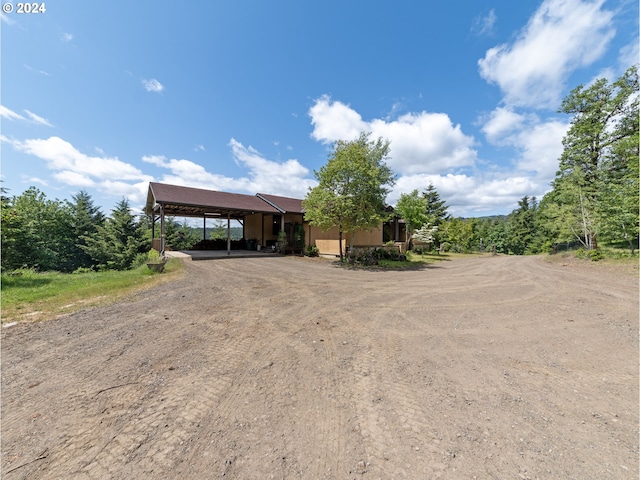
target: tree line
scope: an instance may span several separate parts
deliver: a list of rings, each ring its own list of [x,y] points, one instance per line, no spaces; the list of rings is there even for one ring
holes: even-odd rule
[[[429,238],[437,248],[462,252],[493,249],[498,253],[529,254],[552,252],[560,245],[574,244],[582,246],[593,259],[599,256],[598,246],[603,243],[628,247],[634,254],[639,237],[639,184],[638,71],[635,65],[613,83],[601,78],[588,87],[578,86],[563,100],[559,111],[571,115],[571,125],[563,140],[564,147],[551,191],[539,200],[525,195],[509,215],[477,218],[451,218],[448,207],[432,184],[401,196],[394,210],[390,211],[384,200],[395,182],[395,175],[386,164],[390,154],[390,143],[384,139],[370,140],[370,134],[362,133],[353,141],[336,141],[326,165],[315,173],[319,185],[309,191],[303,202],[306,220],[324,229],[338,227],[340,238],[347,237],[352,244],[355,230],[376,228],[393,214],[405,219],[409,241],[416,230],[421,238]],[[85,269],[127,269],[143,262],[151,246],[151,219],[145,215],[135,217],[127,199],[122,199],[107,218],[86,191],[81,191],[69,201],[50,200],[34,186],[11,198],[3,188],[1,199],[1,269],[7,271],[24,267],[69,272]],[[202,231],[170,218],[165,223],[166,244],[174,249],[187,249],[202,239]],[[222,235],[223,226],[215,225],[209,232],[211,238]]]
[[[128,199],[118,202],[108,218],[94,203],[90,195],[84,190],[73,196],[71,201],[51,200],[35,187],[31,187],[20,195],[9,197],[3,189],[1,200],[1,271],[10,271],[21,268],[33,268],[44,271],[72,272],[84,269],[106,269],[125,270],[144,262],[151,247],[151,221],[147,215],[137,216],[133,214]],[[166,243],[176,249],[187,249],[200,240],[201,233],[185,224],[180,224],[170,217],[165,223]]]
[[[570,127],[563,140],[563,152],[559,160],[559,168],[550,190],[539,202],[535,197],[524,196],[518,203],[518,207],[506,217],[471,219],[449,218],[446,205],[432,184],[421,193],[417,190],[400,196],[393,213],[405,220],[408,243],[415,232],[439,246],[459,251],[489,248],[501,253],[521,254],[551,252],[562,244],[579,243],[593,259],[599,256],[598,241],[614,244],[624,243],[634,254],[639,234],[639,198],[638,69],[634,65],[613,83],[601,78],[589,86],[577,86],[562,102],[559,111],[572,116]],[[387,194],[395,182],[395,177],[386,164],[390,150],[389,142],[381,138],[373,141],[368,133],[362,133],[356,140],[336,142],[325,166],[314,173],[319,184],[309,192],[303,203],[306,218],[314,225],[326,229],[338,227],[340,238],[346,233],[353,240],[353,231],[374,228],[391,215],[384,203]]]

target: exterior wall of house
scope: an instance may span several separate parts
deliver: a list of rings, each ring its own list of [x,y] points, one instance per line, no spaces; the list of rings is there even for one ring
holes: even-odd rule
[[[264,224],[263,229],[264,233],[264,237],[262,240],[262,245],[265,246],[274,244],[277,239],[277,234],[273,233],[274,229],[274,225],[278,225],[281,223],[278,219],[279,216],[274,215],[270,214],[264,214]]]
[[[244,216],[244,239],[251,239],[256,240],[260,244],[261,239],[262,235],[262,230],[261,223],[263,214],[259,213],[249,215]]]
[[[319,228],[306,223],[305,227],[306,243],[317,247],[321,255],[339,255],[339,229],[335,227],[325,232]],[[354,237],[354,246],[379,246],[383,245],[383,237],[382,226],[369,231],[364,230],[356,231]],[[343,249],[351,243],[348,234],[343,234]]]
[[[257,244],[264,247],[268,246],[275,245],[279,234],[273,232],[279,232],[282,226],[282,216],[270,214],[257,213],[245,216],[244,223],[244,231],[245,239],[250,240],[256,240]],[[284,224],[302,224],[302,214],[285,213],[284,218]]]

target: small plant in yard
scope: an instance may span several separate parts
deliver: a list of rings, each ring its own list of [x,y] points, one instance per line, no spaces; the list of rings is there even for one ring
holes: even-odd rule
[[[163,261],[164,261],[164,259],[157,250],[153,249],[150,249],[147,255],[147,261],[151,263],[159,263]]]
[[[278,249],[280,253],[284,253],[288,243],[287,238],[286,232],[282,230],[281,230],[278,235],[277,242]]]
[[[159,252],[155,249],[151,249],[147,255],[147,264],[148,268],[155,272],[163,272],[165,264],[167,260],[164,256],[161,256]]]
[[[318,248],[314,245],[310,244],[306,246],[305,255],[311,257],[315,257],[319,256],[319,252]]]

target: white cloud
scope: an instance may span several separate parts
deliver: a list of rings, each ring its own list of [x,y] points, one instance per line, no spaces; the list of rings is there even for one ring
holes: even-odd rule
[[[459,168],[473,166],[476,160],[477,153],[472,147],[474,142],[473,138],[464,134],[459,125],[453,125],[449,117],[443,113],[432,113],[426,112],[405,114],[394,120],[375,119],[370,121],[364,121],[360,115],[350,107],[325,95],[319,98],[310,109],[309,114],[314,128],[311,137],[324,143],[329,143],[339,140],[352,140],[362,132],[371,132],[373,138],[383,137],[389,140],[391,149],[388,165],[395,171],[401,174],[437,173]]]
[[[560,141],[567,125],[556,122],[542,123],[534,114],[521,114],[507,107],[498,108],[482,119],[484,132],[493,142],[518,149],[519,156],[511,167],[492,165],[484,172],[478,172],[473,168],[478,160],[473,138],[464,134],[459,125],[454,126],[446,114],[421,112],[406,114],[395,120],[380,120],[366,121],[350,107],[323,95],[309,110],[314,128],[312,135],[314,139],[327,143],[340,139],[352,139],[362,131],[371,131],[374,137],[383,136],[391,141],[391,158],[388,165],[400,175],[386,202],[394,205],[402,193],[408,193],[415,189],[422,191],[432,182],[449,207],[450,214],[467,216],[493,214],[497,212],[508,213],[509,206],[516,207],[518,200],[525,196],[541,196],[546,192],[550,173],[554,173],[562,146]],[[460,172],[461,167],[467,167],[475,173]]]
[[[142,156],[143,161],[168,170],[172,173],[163,175],[161,181],[167,183],[184,186],[189,186],[199,188],[205,188],[215,190],[245,190],[245,182],[239,182],[233,178],[208,172],[203,166],[189,160],[183,159],[168,159],[164,156],[158,155]]]
[[[13,111],[2,105],[0,105],[0,117],[13,121],[17,120],[22,121],[26,121],[35,124],[52,127],[53,125],[46,119],[26,109],[23,111],[26,113],[27,117],[21,115]]]
[[[368,130],[367,123],[363,121],[361,116],[347,105],[340,102],[332,102],[329,96],[323,94],[309,110],[309,115],[314,129],[311,135],[313,139],[326,143],[331,143],[339,139],[351,139],[355,138],[362,132]]]
[[[626,71],[630,66],[637,65],[640,61],[640,39],[636,38],[634,41],[625,46],[620,49],[619,56],[619,62],[621,66],[622,71]]]
[[[478,62],[481,76],[486,80],[499,86],[504,94],[504,101],[507,106],[527,106],[537,108],[557,108],[569,74],[577,68],[589,65],[602,56],[615,33],[612,23],[613,12],[603,9],[604,0],[587,1],[575,0],[545,0],[513,43],[499,45],[487,51],[485,57]]]
[[[251,147],[246,147],[236,140],[232,138],[229,143],[236,164],[248,168],[247,175],[235,178],[209,172],[201,165],[186,159],[168,159],[163,156],[143,156],[143,161],[168,170],[171,173],[162,175],[161,181],[166,183],[214,190],[240,192],[250,194],[261,192],[299,198],[304,198],[309,187],[315,185],[314,181],[308,177],[309,170],[301,165],[297,160],[288,160],[284,162],[278,162],[266,159],[257,151]]]
[[[497,20],[497,17],[493,8],[488,14],[484,16],[478,17],[474,20],[472,27],[472,32],[478,35],[492,35],[494,27]]]
[[[120,197],[125,196],[133,202],[142,204],[145,200],[149,181],[153,181],[153,177],[145,174],[136,167],[117,158],[104,155],[101,149],[95,148],[100,152],[100,156],[90,156],[79,151],[70,143],[58,137],[51,137],[47,139],[29,139],[22,141],[10,139],[4,136],[0,136],[1,141],[9,144],[16,150],[39,158],[45,161],[48,169],[53,171],[52,178],[59,183],[76,187],[86,188],[90,187],[113,196]],[[40,183],[47,185],[47,180],[38,179]]]
[[[24,111],[33,123],[45,126],[53,127],[53,125],[46,119],[37,115],[37,114],[25,109]]]
[[[308,188],[316,184],[315,180],[309,177],[309,170],[293,158],[282,162],[269,160],[252,147],[246,147],[236,140],[231,138],[229,144],[235,163],[247,169],[247,174],[236,178],[208,172],[205,167],[187,159],[168,159],[163,156],[143,156],[144,162],[169,171],[169,173],[162,175],[160,181],[173,184],[216,190],[241,192],[252,194],[259,192],[302,198],[306,195]],[[102,149],[95,148],[99,155],[88,155],[79,151],[70,143],[60,138],[16,140],[0,135],[0,141],[10,144],[15,150],[37,157],[45,161],[49,170],[53,170],[52,177],[57,183],[84,188],[93,188],[113,196],[123,196],[128,198],[134,203],[142,204],[146,197],[148,182],[156,180],[153,176],[144,173],[136,167],[117,158],[105,155]],[[10,115],[10,109],[0,110],[5,115]]]
[[[148,183],[151,179],[134,183],[130,183],[116,180],[108,180],[101,182],[99,186],[100,190],[107,192],[111,195],[122,198],[123,197],[129,199],[132,205],[141,205],[141,211],[146,200],[148,191]]]
[[[481,129],[490,143],[500,145],[505,143],[505,137],[509,137],[513,132],[518,131],[526,120],[526,115],[514,112],[511,108],[498,107],[487,116],[483,121],[485,122]]]
[[[546,185],[554,178],[558,167],[558,161],[563,149],[562,140],[569,126],[567,122],[552,118],[542,121],[536,114],[522,114],[508,108],[498,107],[479,122],[485,122],[481,129],[490,143],[505,147],[512,147],[517,151],[515,160],[517,171],[528,174],[534,173],[536,181]]]
[[[8,16],[2,13],[0,13],[0,20],[1,22],[11,26],[15,24],[16,22]]]
[[[159,93],[163,91],[164,87],[158,80],[154,79],[142,79],[142,83],[144,87],[148,92],[152,92]]]
[[[229,143],[235,163],[248,169],[247,175],[235,178],[209,172],[201,165],[186,159],[168,159],[164,156],[153,155],[141,158],[145,162],[169,170],[170,173],[162,175],[162,182],[185,186],[215,190],[239,192],[254,194],[260,192],[297,198],[304,198],[309,188],[317,183],[309,177],[309,170],[294,159],[278,162],[267,159],[252,147],[246,147],[236,140],[232,138]]]
[[[283,162],[278,162],[266,159],[256,150],[252,146],[246,147],[236,140],[232,138],[229,143],[236,163],[249,168],[250,191],[302,198],[306,195],[308,188],[316,184],[315,180],[308,178],[310,171],[295,159],[290,159]]]
[[[476,177],[463,174],[447,174],[445,175],[411,175],[400,177],[388,199],[389,203],[395,204],[399,198],[401,193],[408,193],[417,188],[422,193],[431,182],[433,184],[442,199],[447,202],[449,214],[455,216],[480,216],[499,212],[510,213],[504,210],[506,206],[511,205],[515,206],[518,200],[527,195],[531,195],[542,191],[541,185],[526,176],[493,176]]]
[[[96,185],[95,181],[91,179],[88,175],[69,170],[63,170],[52,174],[53,178],[59,182],[68,185],[82,187],[92,187]]]
[[[14,121],[15,120],[26,120],[24,117],[2,105],[0,105],[0,117],[3,118]]]
[[[74,38],[74,35],[69,33],[64,32],[60,37],[63,42],[67,43],[71,42]]]
[[[541,122],[521,130],[517,135],[515,146],[519,148],[521,152],[521,156],[517,166],[520,171],[531,172],[535,172],[536,178],[546,185],[554,178],[559,166],[559,159],[563,151],[562,140],[568,129],[569,125],[568,123],[552,119],[545,122]]]
[[[48,186],[48,182],[45,180],[38,177],[26,176],[23,175],[22,178],[23,182],[28,184],[31,185],[39,184],[44,186]]]
[[[101,179],[115,179],[134,180],[144,177],[143,173],[132,165],[121,161],[116,157],[101,157],[89,156],[80,152],[68,142],[55,136],[47,139],[30,139],[23,141],[12,141],[13,146],[18,150],[38,157],[46,161],[49,169],[56,171],[66,171]]]
[[[40,74],[45,76],[49,76],[52,75],[48,72],[43,70],[39,70],[32,67],[30,65],[24,64],[24,67],[28,70],[32,72]]]

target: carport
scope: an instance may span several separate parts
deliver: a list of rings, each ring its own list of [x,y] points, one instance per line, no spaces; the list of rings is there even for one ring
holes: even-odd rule
[[[276,208],[273,204],[258,196],[217,191],[150,182],[145,209],[145,213],[152,218],[152,229],[153,247],[164,255],[165,249],[165,216],[171,216],[195,218],[202,218],[204,230],[208,219],[227,219],[227,255],[231,256],[231,247],[230,224],[231,220],[237,220],[244,226],[244,221],[246,216],[259,214],[264,225],[264,215],[280,216],[282,229],[284,229],[284,217],[281,209]],[[156,225],[159,221],[159,237],[156,239]]]

